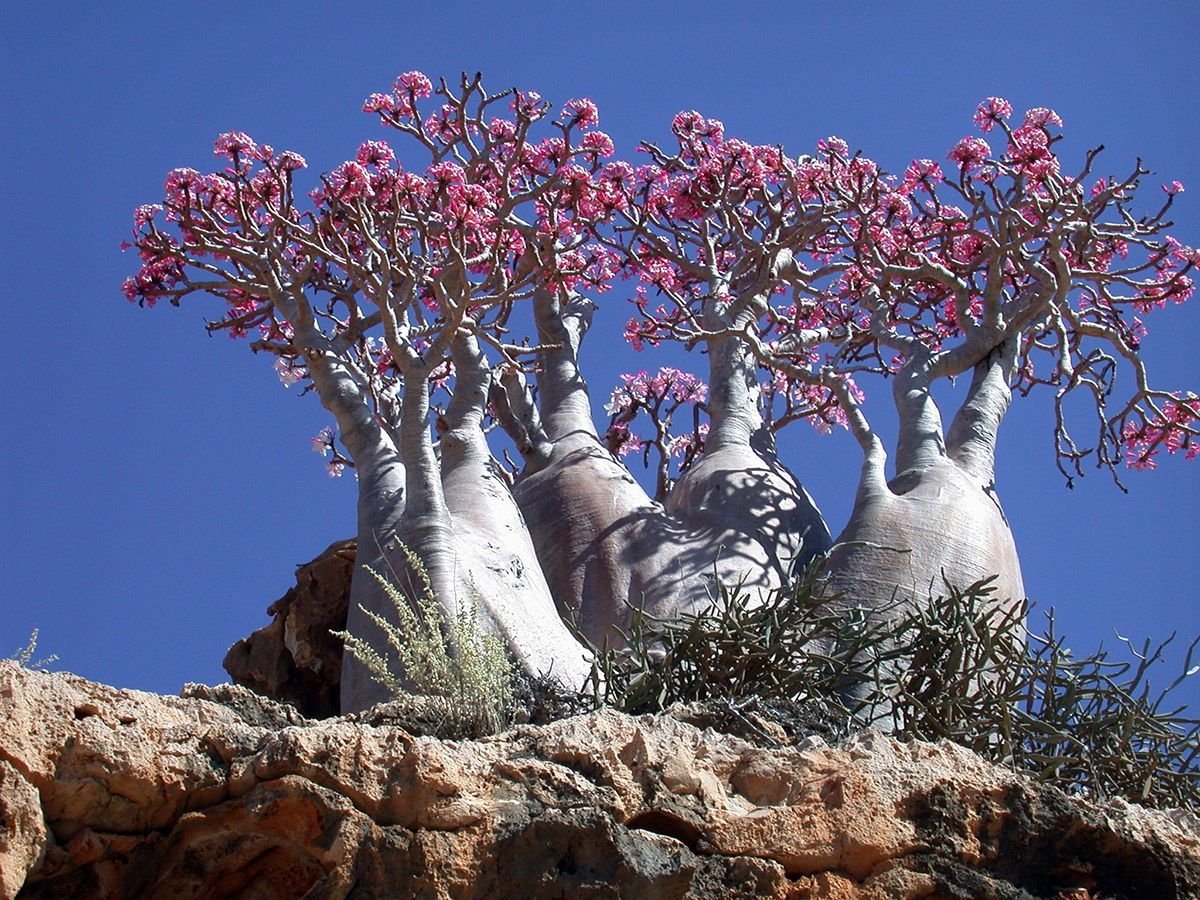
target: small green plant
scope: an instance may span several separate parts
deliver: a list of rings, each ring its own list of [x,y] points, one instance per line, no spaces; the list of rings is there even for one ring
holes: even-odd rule
[[[498,732],[512,721],[515,670],[499,637],[479,631],[477,603],[464,604],[450,620],[438,605],[426,568],[410,547],[397,545],[416,583],[411,602],[397,585],[398,578],[389,579],[372,569],[368,570],[384,589],[393,607],[395,622],[361,607],[386,637],[387,648],[378,648],[363,638],[341,631],[333,634],[344,641],[345,647],[396,700],[414,696],[424,698],[441,717],[443,734],[479,736]]]
[[[882,727],[901,739],[950,739],[998,763],[1009,765],[1068,791],[1098,798],[1118,796],[1152,806],[1193,806],[1200,802],[1200,723],[1169,704],[1170,692],[1200,669],[1192,664],[1200,637],[1186,651],[1182,673],[1156,695],[1147,684],[1147,673],[1173,639],[1139,648],[1122,639],[1131,660],[1114,660],[1102,649],[1089,656],[1073,657],[1056,631],[1052,611],[1041,635],[1027,630],[1028,603],[1004,611],[997,605],[991,578],[961,589],[947,584],[945,593],[919,605],[897,604],[870,614],[826,593],[821,560],[796,573],[790,584],[762,598],[738,585],[720,587],[710,608],[663,621],[636,611],[621,648],[591,648],[596,658],[589,688],[593,702],[633,713],[655,712],[678,702],[717,701],[736,709],[755,703],[768,712],[787,707],[789,721],[836,738],[868,726]]]
[[[43,671],[60,658],[56,655],[52,655],[38,659],[34,659],[37,653],[37,644],[39,637],[39,628],[34,628],[25,646],[17,649],[6,658],[26,668]]]
[[[588,689],[596,705],[611,706],[633,714],[658,711],[678,702],[752,698],[771,701],[808,701],[825,705],[833,719],[843,719],[847,728],[854,727],[854,711],[839,697],[839,690],[858,678],[855,663],[881,635],[881,629],[858,611],[835,611],[818,599],[823,582],[823,565],[816,561],[799,571],[787,586],[760,597],[741,584],[717,584],[717,595],[707,609],[660,620],[635,607],[628,631],[619,632],[625,646],[618,648],[588,646],[595,660]]]

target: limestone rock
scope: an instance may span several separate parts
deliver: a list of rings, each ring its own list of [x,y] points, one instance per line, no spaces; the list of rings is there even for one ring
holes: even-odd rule
[[[440,741],[365,717],[312,721],[239,687],[189,688],[184,697],[161,697],[0,664],[0,890],[5,898],[243,897],[252,898],[838,897],[843,898],[964,897],[1192,897],[1200,895],[1200,828],[1193,814],[1153,812],[1125,803],[1094,804],[1069,798],[948,743],[929,744],[864,734],[833,748],[818,741],[772,750],[668,716],[631,717],[607,710],[540,726],[523,726],[482,741]]]
[[[316,558],[297,568],[295,586],[268,608],[267,613],[274,617],[272,622],[231,646],[223,665],[234,681],[268,697],[294,704],[304,714],[313,717],[325,717],[338,714],[343,643],[331,635],[331,631],[344,629],[346,625],[350,583],[355,561],[355,542],[351,540],[334,543]]]

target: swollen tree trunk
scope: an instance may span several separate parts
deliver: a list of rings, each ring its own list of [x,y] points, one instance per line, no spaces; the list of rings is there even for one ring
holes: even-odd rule
[[[865,608],[870,616],[894,619],[902,615],[902,607],[881,613],[895,601],[917,604],[945,593],[945,583],[961,588],[995,575],[994,608],[1006,611],[1025,599],[1024,588],[1014,539],[995,490],[993,465],[997,431],[1011,398],[1008,380],[1012,372],[1016,340],[1010,340],[976,365],[966,399],[945,437],[940,414],[929,392],[930,376],[919,367],[899,373],[894,392],[900,418],[895,477],[885,482],[882,449],[868,454],[850,520],[839,537],[830,564],[830,590],[845,593],[844,605]]]
[[[455,339],[452,351],[457,373],[454,396],[446,415],[446,428],[441,438],[442,486],[458,552],[459,584],[467,590],[467,599],[477,605],[480,627],[501,637],[523,670],[533,675],[549,674],[573,689],[581,687],[590,672],[590,662],[558,613],[523,517],[488,448],[481,424],[492,375],[474,338],[461,335]]]
[[[736,338],[713,342],[713,420],[704,455],[667,497],[666,508],[654,502],[626,469],[603,445],[593,423],[586,382],[579,368],[578,351],[589,322],[591,307],[581,302],[563,304],[545,292],[535,300],[539,342],[547,347],[540,356],[538,409],[526,403],[515,372],[508,375],[506,423],[527,463],[514,489],[557,604],[593,644],[616,643],[636,607],[661,618],[706,608],[716,595],[714,578],[764,587],[780,583],[802,544],[809,556],[828,547],[828,532],[806,493],[776,460],[757,408],[757,387],[748,353]]]
[[[426,367],[411,360],[405,368],[399,427],[396,431],[399,455],[404,465],[406,503],[389,533],[369,535],[371,572],[364,571],[366,563],[357,566],[352,586],[346,631],[384,651],[387,645],[385,635],[368,616],[368,612],[395,623],[392,601],[379,583],[379,576],[396,584],[401,592],[415,599],[419,582],[397,545],[398,541],[419,558],[437,600],[449,617],[455,614],[456,587],[453,532],[442,492],[439,467],[428,432],[429,390]],[[346,653],[341,688],[342,712],[358,711],[389,698],[386,689],[373,680],[365,668],[350,653]],[[364,599],[354,603],[356,593]]]
[[[308,351],[308,366],[314,385],[323,405],[334,416],[342,443],[354,463],[358,489],[357,510],[357,552],[349,599],[347,630],[356,635],[371,633],[376,629],[363,612],[363,608],[379,612],[388,609],[388,600],[381,586],[369,570],[386,571],[385,548],[390,544],[406,508],[406,469],[391,435],[382,428],[357,382],[345,366],[327,349],[316,347]],[[370,677],[366,669],[348,652],[343,659],[341,682],[342,706],[344,710],[362,708],[385,698],[383,690]]]
[[[415,602],[421,587],[399,547],[399,543],[419,560],[446,621],[473,609],[481,631],[498,635],[520,667],[531,675],[550,674],[572,687],[580,687],[591,670],[582,649],[558,616],[518,510],[487,449],[481,426],[490,375],[474,340],[460,336],[454,340],[453,353],[458,373],[454,395],[445,419],[439,422],[441,459],[433,448],[429,425],[429,385],[425,366],[412,358],[406,363],[399,438],[406,476],[407,502],[393,530],[395,541],[384,543],[383,576],[399,581],[400,592]],[[352,663],[353,680],[342,681],[342,711],[358,710],[386,698],[382,688],[366,678],[361,666]],[[347,630],[380,644],[384,637],[363,611],[352,607]],[[365,609],[392,620],[392,602],[382,591],[366,592]]]
[[[534,297],[539,342],[549,348],[541,351],[537,408],[531,405],[517,373],[507,372],[502,400],[504,423],[525,459],[525,468],[512,490],[529,529],[538,558],[558,608],[595,645],[612,644],[618,639],[614,627],[626,627],[634,605],[657,615],[669,615],[707,596],[707,584],[695,574],[707,562],[692,536],[653,502],[625,467],[603,446],[593,422],[587,385],[578,364],[579,347],[590,323],[591,307],[585,300],[564,304],[545,291]]]
[[[809,495],[776,456],[772,435],[764,426],[758,404],[759,393],[753,356],[740,338],[725,336],[708,341],[710,426],[702,455],[674,487],[666,499],[666,509],[704,537],[719,577],[725,582],[770,587],[783,583],[793,563],[803,563],[828,549],[830,536],[822,517]]]

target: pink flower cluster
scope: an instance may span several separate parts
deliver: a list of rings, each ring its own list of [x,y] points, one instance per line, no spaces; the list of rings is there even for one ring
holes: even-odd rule
[[[960,169],[965,172],[970,173],[978,171],[991,156],[991,147],[985,139],[977,137],[968,136],[959,141],[949,153],[948,157],[957,163]]]
[[[989,97],[980,103],[974,115],[974,122],[981,131],[987,133],[997,124],[1011,117],[1014,108],[1007,100],[997,97]]]
[[[538,287],[569,294],[602,294],[621,276],[635,280],[636,315],[625,326],[625,338],[636,350],[672,339],[691,343],[745,327],[797,377],[767,379],[763,391],[822,430],[847,423],[837,371],[890,373],[913,339],[931,350],[1037,301],[1026,322],[1050,322],[1060,330],[1030,341],[1025,352],[1048,348],[1058,339],[1077,357],[1097,334],[1135,346],[1144,326],[1126,317],[1190,299],[1200,253],[1158,234],[1130,209],[1142,171],[1124,181],[1100,180],[1092,190],[1063,174],[1056,150],[1061,117],[1037,106],[1015,124],[1011,103],[988,97],[974,113],[978,130],[1002,135],[1003,152],[978,135],[961,138],[947,153],[949,179],[936,159],[916,159],[896,178],[834,136],[822,139],[813,156],[789,157],[775,145],[756,145],[728,135],[722,122],[688,109],[674,117],[669,148],[646,144],[643,165],[610,159],[615,150],[592,100],[576,97],[562,106],[557,120],[537,125],[552,106],[534,91],[487,95],[476,84],[459,97],[420,73],[409,71],[363,105],[426,154],[427,168],[407,171],[388,141],[369,140],[322,177],[309,205],[294,195],[293,174],[308,165],[301,155],[260,145],[244,132],[226,131],[213,144],[223,170],[174,169],[165,180],[162,202],[135,209],[133,243],[142,265],[122,286],[127,299],[147,305],[201,291],[225,300],[220,328],[237,337],[259,330],[285,384],[300,383],[308,374],[284,316],[275,309],[257,260],[280,260],[305,279],[301,289],[333,309],[321,327],[342,328],[343,305],[371,305],[403,279],[422,342],[456,311],[477,325],[495,308]],[[641,413],[655,420],[654,446],[684,457],[700,448],[697,435],[667,439],[663,430],[676,406],[705,402],[705,384],[676,368],[624,376],[611,400],[610,444],[626,452],[647,447],[629,428]],[[1121,427],[1129,465],[1149,467],[1160,447],[1196,456],[1196,398],[1177,396],[1151,417]],[[382,347],[367,348],[361,370],[390,380],[399,366]],[[1020,360],[1030,382],[1061,384],[1064,371],[1042,376]],[[1184,186],[1170,181],[1156,206],[1168,208]],[[371,287],[384,267],[394,274],[388,288]],[[1067,286],[1063,293],[1046,290],[1047,272]]]
[[[700,434],[672,436],[668,433],[673,413],[681,406],[687,404],[701,405],[707,398],[707,385],[694,375],[671,367],[662,367],[652,376],[645,370],[620,376],[621,384],[615,388],[605,409],[612,417],[606,439],[610,449],[622,456],[645,450],[649,442],[633,433],[630,426],[641,413],[647,414],[666,444],[667,457],[684,457],[700,448],[706,428],[702,428]]]
[[[432,95],[432,83],[425,75],[417,71],[411,71],[398,76],[394,83],[392,93],[372,93],[363,103],[363,112],[377,113],[385,118],[412,118],[416,113],[416,101]]]
[[[1172,399],[1163,404],[1161,414],[1145,417],[1139,422],[1127,421],[1122,431],[1126,464],[1129,468],[1137,470],[1153,470],[1157,464],[1155,458],[1163,447],[1171,454],[1183,451],[1186,459],[1191,460],[1200,457],[1200,399],[1193,394],[1173,395]]]

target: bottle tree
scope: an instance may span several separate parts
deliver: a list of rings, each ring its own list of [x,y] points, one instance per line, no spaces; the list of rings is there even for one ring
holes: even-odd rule
[[[832,581],[854,604],[880,610],[897,594],[918,599],[945,580],[962,585],[996,573],[1002,602],[1023,599],[1019,564],[992,480],[997,429],[1012,396],[1045,384],[1055,392],[1060,463],[1072,477],[1091,454],[1101,466],[1151,467],[1159,450],[1196,455],[1200,399],[1151,388],[1137,349],[1144,329],[1137,315],[1189,297],[1196,254],[1163,234],[1177,185],[1149,212],[1135,212],[1142,167],[1123,179],[1093,178],[1094,152],[1074,178],[1062,173],[1056,152],[1058,116],[1038,109],[1013,128],[1007,103],[990,99],[976,116],[982,130],[1002,136],[999,153],[979,135],[954,146],[947,169],[923,160],[895,179],[833,138],[803,158],[726,137],[720,123],[687,112],[675,118],[670,149],[647,145],[644,165],[616,161],[590,100],[570,100],[556,116],[536,93],[486,91],[478,75],[448,87],[411,71],[363,105],[403,142],[368,141],[302,196],[305,160],[231,132],[218,138],[219,171],[173,170],[162,203],[138,208],[133,243],[143,263],[124,293],[145,306],[207,293],[221,311],[208,328],[250,338],[253,350],[273,357],[281,379],[311,388],[337,423],[317,439],[334,473],[352,467],[358,486],[358,555],[347,630],[371,642],[382,640],[364,610],[387,616],[389,601],[368,569],[411,581],[407,552],[419,558],[437,602],[449,616],[476,603],[481,626],[500,636],[524,667],[578,685],[588,672],[584,651],[562,621],[570,617],[593,643],[613,641],[636,607],[664,617],[709,603],[715,577],[768,588],[785,580],[790,565],[829,548],[829,533],[807,492],[779,458],[773,434],[795,420],[849,427],[866,454],[855,509],[832,559]],[[625,332],[634,347],[679,342],[708,356],[703,380],[673,367],[627,376],[611,395],[609,430],[601,435],[579,355],[600,298],[621,276],[633,280],[635,313]],[[872,376],[890,379],[900,423],[892,475],[858,383]],[[361,666],[345,660],[342,708],[360,709],[381,696]],[[965,397],[945,429],[934,393],[936,382],[970,375]],[[659,454],[652,497],[623,461],[632,449]],[[496,464],[497,424],[522,458],[515,474]],[[1084,441],[1070,396],[1089,399],[1094,423]]]
[[[829,222],[825,209],[800,201],[779,149],[724,139],[722,125],[687,112],[674,120],[677,147],[671,156],[652,147],[652,162],[638,167],[616,161],[602,172],[604,224],[594,230],[599,246],[591,251],[597,266],[638,281],[636,304],[646,321],[632,321],[625,334],[636,347],[676,339],[705,346],[710,363],[705,381],[673,368],[626,378],[607,407],[614,419],[603,439],[598,433],[578,353],[594,308],[585,298],[565,302],[550,293],[535,298],[540,356],[537,403],[513,380],[504,420],[524,455],[525,468],[514,489],[554,591],[594,644],[616,639],[612,626],[625,624],[634,604],[657,617],[710,604],[714,579],[763,587],[781,583],[792,564],[828,549],[829,533],[810,496],[777,457],[771,432],[762,419],[755,361],[739,334],[760,318],[768,296],[790,276],[788,242],[801,246],[815,241]],[[641,411],[654,414],[658,430],[645,449],[659,452],[655,494],[652,499],[618,458],[641,444],[628,427]],[[669,436],[667,416],[682,405],[704,410],[691,435]],[[683,457],[685,472],[676,480],[671,457]],[[662,296],[652,312],[650,290]]]
[[[667,337],[709,344],[710,361],[722,358],[713,343],[730,339],[758,365],[769,398],[803,398],[818,425],[841,420],[860,442],[864,461],[853,513],[837,540],[830,562],[830,591],[875,615],[900,614],[896,600],[912,602],[995,575],[995,603],[1006,608],[1026,597],[1016,547],[994,483],[998,430],[1013,397],[1044,387],[1053,391],[1058,464],[1070,483],[1088,460],[1115,473],[1119,464],[1151,469],[1159,452],[1199,454],[1200,397],[1154,388],[1138,349],[1147,329],[1140,317],[1192,296],[1191,270],[1200,255],[1166,235],[1168,212],[1182,186],[1173,182],[1147,196],[1140,161],[1126,177],[1097,177],[1099,150],[1087,154],[1078,172],[1065,172],[1057,151],[1062,121],[1051,109],[1032,109],[1014,126],[1007,101],[989,97],[974,114],[979,132],[953,145],[946,168],[931,159],[916,160],[897,178],[834,137],[821,142],[815,155],[788,165],[785,175],[797,196],[793,227],[768,233],[772,215],[728,215],[730,156],[751,160],[754,151],[710,137],[669,158],[650,147],[666,174],[699,185],[669,206],[649,191],[616,229],[636,269],[653,273],[669,259],[672,281],[659,287],[670,303],[651,312],[646,302],[629,330],[635,341]],[[739,320],[707,315],[708,308],[738,310],[738,294],[695,276],[686,295],[676,286],[713,248],[724,249],[726,232],[756,248],[724,256],[726,266],[766,278],[755,306]],[[873,427],[859,386],[872,376],[890,381],[898,425],[890,471],[884,441]],[[961,377],[968,382],[947,422],[934,391],[937,385]],[[795,417],[794,402],[776,424]]]
[[[144,264],[125,286],[127,296],[146,304],[208,293],[224,304],[222,317],[208,327],[254,338],[252,349],[274,356],[282,378],[311,386],[338,426],[320,438],[335,454],[332,466],[352,466],[358,486],[357,566],[352,585],[348,631],[380,646],[384,642],[365,612],[388,616],[389,602],[372,572],[410,580],[404,548],[421,561],[435,598],[449,618],[467,603],[477,604],[481,626],[501,637],[529,672],[551,672],[574,685],[589,671],[581,648],[559,616],[508,484],[490,454],[483,429],[494,366],[520,367],[532,348],[512,342],[505,326],[515,307],[538,292],[562,290],[582,276],[577,246],[585,239],[592,212],[578,206],[579,184],[593,181],[612,142],[571,114],[554,126],[538,128],[549,107],[536,94],[488,93],[478,77],[437,89],[438,100],[424,117],[418,107],[435,93],[427,77],[413,71],[398,78],[391,93],[370,95],[364,107],[402,135],[420,166],[406,169],[386,141],[366,141],[355,156],[322,176],[308,203],[296,196],[295,180],[306,161],[293,151],[278,153],[237,132],[220,136],[214,149],[228,164],[210,175],[182,168],[168,174],[163,204],[138,208],[134,243]],[[360,708],[381,697],[361,666],[348,656],[342,671],[343,708]],[[564,223],[555,233],[546,230],[554,218]]]

